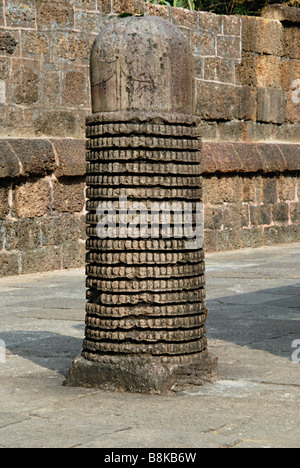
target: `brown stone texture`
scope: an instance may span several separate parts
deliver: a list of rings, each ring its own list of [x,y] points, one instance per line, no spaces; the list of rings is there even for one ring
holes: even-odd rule
[[[18,67],[14,70],[13,79],[13,99],[14,103],[23,105],[32,104],[37,102],[39,98],[39,76],[34,66],[20,63]]]
[[[189,52],[189,45],[182,34],[175,34],[174,26],[160,18],[143,16],[139,17],[122,18],[107,25],[95,41],[91,54],[91,71],[92,103],[93,113],[102,112],[131,111],[143,110],[143,112],[163,112],[187,114],[193,114],[194,98],[193,63],[192,56]],[[144,26],[149,20],[151,17],[151,34]],[[131,62],[127,61],[129,56],[138,56],[140,60]],[[145,43],[149,44],[145,53]],[[102,67],[96,66],[101,61]],[[126,37],[126,48],[123,43]],[[111,63],[114,56],[115,62]],[[128,80],[128,76],[133,78]]]
[[[13,213],[16,217],[23,218],[32,218],[42,216],[49,213],[51,205],[50,186],[50,182],[48,178],[43,179],[31,179],[30,181],[18,184],[14,189],[13,194]]]
[[[299,25],[295,26],[289,26],[285,28],[284,33],[284,48],[285,56],[287,56],[291,58],[292,59],[300,59],[299,43],[300,37],[300,30]]]
[[[283,27],[279,22],[255,17],[242,17],[243,37],[243,50],[256,53],[278,56],[281,56],[283,52]]]
[[[1,54],[5,53],[9,55],[13,55],[15,53],[17,45],[18,45],[18,41],[13,33],[7,32],[2,32],[1,30],[0,35],[0,50]]]
[[[275,123],[280,124],[285,122],[285,108],[286,96],[283,90],[279,89],[269,88],[259,88],[257,96],[257,120],[264,122],[271,122]]]
[[[9,195],[9,186],[1,186],[0,189],[0,219],[4,219],[9,212],[9,199],[8,201]]]
[[[1,179],[8,178],[13,178],[19,175],[21,171],[20,163],[16,155],[13,151],[9,143],[0,140],[0,175]]]
[[[83,140],[69,139],[57,139],[51,141],[58,159],[58,166],[55,172],[56,177],[69,177],[84,176],[86,173],[85,148],[85,143]]]
[[[88,98],[87,81],[86,75],[85,71],[66,71],[64,79],[64,92],[62,98],[65,103],[74,106],[82,106],[85,104],[87,105]]]
[[[273,5],[269,5],[262,10],[261,15],[265,18],[271,19],[278,20],[282,22],[295,23],[299,23],[300,21],[300,12],[298,8],[293,7],[289,7],[285,5],[277,4]]]
[[[25,139],[12,139],[9,144],[21,163],[22,170],[21,174],[27,176],[36,175],[42,176],[52,172],[56,166],[55,161],[55,157],[51,143],[45,140],[31,140],[29,141]]]
[[[56,0],[54,1],[36,0],[37,22],[42,30],[56,29],[54,30],[65,29],[72,29],[74,26],[74,17],[73,2],[70,0]]]
[[[53,211],[61,213],[65,212],[74,213],[81,212],[83,209],[85,200],[84,197],[84,181],[77,179],[65,179],[61,178],[58,180],[54,179],[52,183],[53,187],[53,203],[52,207]]]
[[[212,83],[207,83],[198,81],[196,84],[197,102],[197,113],[201,118],[209,120],[235,120],[233,119],[250,120],[255,119],[256,103],[256,98],[255,93],[251,87],[238,87],[231,85],[224,85]],[[212,101],[215,105],[211,105]]]

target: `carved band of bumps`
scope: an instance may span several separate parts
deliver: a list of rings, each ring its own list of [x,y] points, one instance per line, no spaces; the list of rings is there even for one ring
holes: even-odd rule
[[[115,343],[111,342],[84,340],[83,345],[84,349],[91,352],[120,353],[138,354],[167,355],[187,354],[199,352],[207,348],[207,341],[204,336],[196,341],[185,342],[181,343],[162,343],[160,342],[148,344],[140,343],[120,342]]]
[[[130,162],[122,163],[118,162],[106,163],[93,163],[87,164],[87,174],[99,174],[103,175],[107,174],[116,175],[122,175],[125,173],[129,174],[158,175],[177,176],[175,175],[184,176],[201,176],[201,165],[174,164],[172,163],[164,163],[143,162],[137,161],[135,162]]]
[[[149,330],[162,329],[168,330],[177,329],[187,329],[200,327],[204,324],[206,317],[206,313],[201,315],[199,315],[176,317],[142,318],[131,318],[119,320],[109,320],[106,318],[100,318],[89,316],[86,319],[86,324],[90,329],[95,328],[101,330],[111,330],[120,329],[124,330],[141,329],[151,329]]]
[[[141,150],[125,149],[121,150],[117,149],[106,150],[88,151],[86,155],[87,161],[132,161],[139,160],[168,162],[171,161],[175,164],[176,162],[180,163],[183,162],[190,163],[199,164],[200,160],[198,152],[190,151],[171,151],[167,150],[161,151],[155,150]]]
[[[200,147],[199,139],[181,139],[144,136],[128,136],[126,137],[106,137],[87,140],[86,148],[88,150],[108,148],[146,148],[174,150],[176,149],[185,150],[191,150],[198,151]]]
[[[141,175],[114,175],[112,176],[99,174],[101,175],[88,175],[86,178],[86,182],[87,186],[97,186],[101,187],[121,186],[148,187],[154,186],[155,187],[159,186],[164,187],[170,187],[170,186],[174,188],[179,187],[200,187],[201,183],[200,177],[192,177],[186,176],[182,177],[162,176],[153,175],[152,177]]]
[[[91,237],[97,237],[96,227],[99,222],[101,218],[101,214],[94,213],[89,211],[86,216],[87,231],[87,235]],[[170,206],[170,225],[173,225],[174,222],[178,223],[176,216],[177,214],[181,217],[177,218],[181,221],[185,209],[184,202],[177,202],[177,204],[172,204],[172,207]],[[140,200],[139,203],[141,203],[143,208],[148,209],[148,214],[147,219],[149,223],[152,221],[152,217],[151,212],[153,206],[149,200]],[[116,223],[118,223],[121,218],[121,214],[119,210],[120,206],[118,201],[114,200],[109,205],[110,209],[114,208],[116,215]],[[188,206],[191,210],[192,223],[196,222],[197,217],[196,213],[197,205],[194,201]],[[123,247],[118,247],[117,239],[104,239],[102,239],[106,241],[103,245],[109,244],[110,240],[112,241],[111,248],[114,249],[114,248],[118,249]],[[136,214],[134,211],[133,215],[127,214],[127,222],[130,222]],[[130,242],[133,242],[128,239],[128,246],[130,246]],[[185,248],[184,244],[181,248]],[[127,207],[130,208],[130,203]],[[125,239],[121,237],[120,235],[120,239]],[[104,250],[107,250],[106,246]],[[160,221],[161,225],[163,223]],[[164,224],[169,224],[168,222]],[[171,209],[174,208],[174,211]],[[151,246],[151,243],[148,244]]]
[[[154,330],[148,329],[144,330],[125,330],[120,331],[106,330],[104,331],[86,327],[85,335],[87,339],[106,341],[128,341],[145,342],[150,345],[158,341],[173,342],[179,342],[190,341],[199,339],[204,335],[205,331],[203,327],[184,330]]]
[[[189,288],[189,290],[196,289],[204,285],[204,275],[199,276],[189,277],[175,279],[145,279],[137,281],[127,280],[105,280],[93,278],[87,278],[86,287],[93,288],[104,293],[106,292],[113,293],[121,293],[125,292],[127,293],[162,292],[183,290],[185,288]]]
[[[158,265],[182,263],[199,263],[203,258],[203,251],[198,249],[194,251],[190,250],[179,252],[168,251],[164,252],[160,251],[154,252],[145,251],[127,252],[101,252],[101,240],[99,239],[95,240],[89,239],[87,241],[87,249],[91,251],[87,255],[87,263],[96,263],[110,265],[118,264],[131,265],[157,264]],[[91,250],[95,249],[95,253]]]
[[[201,289],[188,291],[164,292],[144,292],[137,294],[127,294],[123,293],[117,294],[108,294],[93,290],[87,290],[87,299],[99,303],[101,302],[103,305],[112,306],[137,305],[141,303],[157,305],[162,305],[170,303],[179,304],[185,302],[198,302],[204,299],[204,291],[202,287]]]
[[[189,303],[185,301],[183,303],[168,305],[159,305],[161,306],[143,304],[142,306],[138,305],[133,307],[129,306],[109,306],[97,304],[90,302],[86,303],[86,308],[87,314],[99,317],[102,319],[108,318],[121,319],[133,317],[134,323],[138,317],[167,317],[176,318],[180,316],[193,316],[191,315],[207,316],[207,310],[203,302],[199,303]],[[118,319],[115,323],[119,323]]]
[[[200,135],[200,131],[199,127],[195,127],[178,125],[163,125],[147,123],[149,124],[127,123],[115,123],[99,124],[95,123],[86,127],[86,137],[91,138],[100,137],[104,135],[108,135],[112,136],[119,135],[142,134],[149,135],[170,136],[175,137],[198,138]]]
[[[112,280],[121,278],[130,279],[143,279],[147,278],[150,279],[154,278],[158,279],[184,277],[193,276],[204,273],[205,263],[203,262],[191,264],[160,266],[139,266],[137,265],[133,267],[125,266],[116,266],[118,267],[109,266],[87,265],[86,272],[89,277],[94,278],[110,279]]]
[[[132,123],[139,123],[141,124],[146,123],[164,125],[178,125],[197,126],[200,120],[197,116],[190,114],[170,113],[162,112],[161,114],[141,111],[136,112],[132,111],[117,111],[115,112],[108,112],[94,113],[86,117],[86,124],[87,126],[95,124],[118,122],[129,124]]]
[[[95,200],[114,200],[119,199],[120,196],[125,196],[130,199],[139,199],[162,200],[170,199],[177,200],[184,200],[188,201],[193,200],[200,201],[202,197],[202,189],[194,187],[188,189],[184,188],[144,187],[111,188],[107,187],[99,188],[89,187],[87,190],[87,198],[93,199],[87,202],[87,211],[96,211],[100,203]]]

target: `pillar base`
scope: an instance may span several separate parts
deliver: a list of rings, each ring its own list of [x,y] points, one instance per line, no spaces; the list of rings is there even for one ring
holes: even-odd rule
[[[108,391],[125,392],[166,394],[172,391],[179,392],[191,386],[200,386],[206,383],[212,383],[218,379],[218,371],[217,358],[205,351],[196,355],[170,358],[150,356],[95,356],[94,360],[88,360],[81,356],[77,357],[74,361],[66,379],[65,385],[75,387],[97,388]]]

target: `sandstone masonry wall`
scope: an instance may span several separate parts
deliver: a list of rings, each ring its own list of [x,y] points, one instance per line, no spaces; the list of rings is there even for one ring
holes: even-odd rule
[[[300,22],[293,17],[268,18],[225,16],[154,5],[137,0],[0,0],[0,276],[80,266],[84,264],[85,145],[84,140],[85,116],[90,113],[89,57],[93,41],[100,30],[122,12],[142,13],[161,16],[175,23],[184,33],[193,47],[196,73],[197,112],[200,117],[204,143],[203,150],[204,189],[206,217],[206,250],[221,250],[299,240],[300,191],[298,177],[300,166],[300,60]]]

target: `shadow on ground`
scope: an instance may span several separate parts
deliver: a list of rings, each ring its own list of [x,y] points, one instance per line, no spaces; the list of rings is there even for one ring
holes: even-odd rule
[[[300,322],[299,318],[300,306],[299,296],[300,290],[300,283],[273,289],[266,289],[249,293],[231,295],[207,300],[207,305],[209,312],[209,316],[207,324],[207,333],[208,339],[215,339],[258,350],[262,350],[278,356],[290,359],[292,342],[296,339],[300,339]],[[0,333],[0,339],[4,340],[7,350],[39,365],[65,375],[72,360],[81,353],[84,330],[84,322],[72,326],[82,333],[82,338],[74,337],[46,331],[25,331],[19,330]]]

